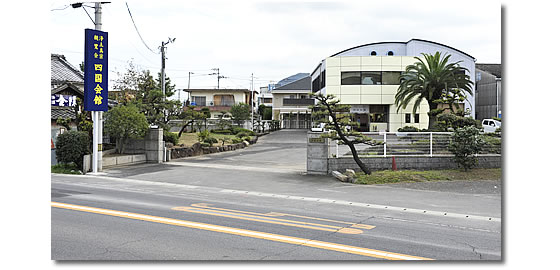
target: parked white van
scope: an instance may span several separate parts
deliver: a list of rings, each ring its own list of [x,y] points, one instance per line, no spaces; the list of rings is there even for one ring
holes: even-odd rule
[[[484,130],[485,133],[489,133],[497,131],[496,130],[496,129],[501,127],[501,122],[493,119],[483,119],[482,122],[482,126]]]

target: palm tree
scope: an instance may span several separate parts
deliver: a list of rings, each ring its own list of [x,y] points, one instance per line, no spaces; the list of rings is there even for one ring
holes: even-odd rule
[[[436,117],[442,110],[437,110],[437,106],[441,103],[444,96],[456,96],[451,93],[458,90],[464,94],[466,92],[472,95],[472,82],[466,68],[459,66],[460,61],[448,64],[450,55],[443,55],[443,60],[440,52],[436,52],[435,55],[431,55],[423,53],[424,59],[417,57],[418,62],[406,67],[406,71],[400,76],[400,84],[395,97],[395,105],[397,105],[397,110],[406,109],[407,105],[414,100],[413,114],[415,114],[422,101],[427,100],[429,107],[429,129],[434,128],[436,121]]]

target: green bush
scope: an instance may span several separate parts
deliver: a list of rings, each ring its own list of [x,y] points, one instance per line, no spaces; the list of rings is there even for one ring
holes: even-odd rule
[[[216,129],[209,131],[212,133],[219,134],[223,134],[228,135],[232,134],[232,130],[228,129]]]
[[[232,138],[232,143],[234,144],[241,143],[243,140],[240,138]]]
[[[210,137],[210,132],[208,130],[204,130],[198,133],[197,134],[198,141],[201,142],[205,141],[206,138]]]
[[[436,127],[436,131],[448,131],[449,127],[455,130],[459,128],[465,128],[463,127],[473,126],[477,128],[482,128],[481,122],[470,117],[466,117],[458,116],[454,114],[444,113],[437,117]]]
[[[232,127],[231,132],[232,130],[232,134],[236,135],[242,132],[248,135],[244,135],[246,136],[254,136],[255,134],[255,132],[250,130],[239,127]]]
[[[51,166],[51,173],[68,174],[82,174],[81,170],[83,169],[79,168],[78,167],[78,166],[72,163],[68,163],[70,164],[58,164]]]
[[[411,126],[406,126],[404,127],[400,128],[399,127],[398,132],[419,132],[419,129],[415,127]]]
[[[203,142],[204,143],[209,144],[211,147],[214,143],[218,143],[218,140],[216,138],[210,137],[208,137],[204,139]]]
[[[164,130],[163,134],[163,138],[165,142],[168,142],[174,144],[172,145],[177,145],[179,141],[178,134],[172,132],[166,131]]]
[[[454,159],[458,166],[462,168],[466,171],[469,169],[474,168],[478,161],[476,154],[480,154],[485,144],[482,138],[479,134],[479,130],[473,126],[468,126],[468,127],[456,129],[452,135],[452,140],[449,146],[449,151],[455,155]]]
[[[252,141],[250,140],[252,139],[251,136],[246,136],[242,138],[244,140],[250,142],[248,141]]]
[[[247,132],[240,132],[235,135],[239,138],[242,138],[248,136],[249,136],[251,135]]]
[[[202,144],[201,142],[201,147],[211,147],[211,144],[210,144],[203,142]]]
[[[76,131],[67,131],[57,136],[56,145],[56,150],[55,150],[57,161],[63,163],[74,163],[78,168],[82,168],[83,162],[83,156],[89,154],[91,151],[92,145],[89,136],[86,132]]]

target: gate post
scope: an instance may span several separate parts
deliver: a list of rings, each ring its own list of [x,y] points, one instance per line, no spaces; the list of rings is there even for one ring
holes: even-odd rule
[[[307,131],[307,174],[315,174],[328,175],[328,138],[322,138],[321,136],[324,132],[315,132]]]

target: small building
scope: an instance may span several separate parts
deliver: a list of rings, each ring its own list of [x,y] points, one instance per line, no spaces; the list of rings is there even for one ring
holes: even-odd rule
[[[272,90],[273,100],[273,120],[279,120],[280,122],[281,128],[292,129],[307,129],[311,128],[311,111],[308,107],[314,105],[314,98],[311,97],[311,79],[308,75],[299,79],[275,88]]]
[[[184,89],[183,91],[188,92],[188,99],[187,104],[194,106],[194,111],[199,111],[205,107],[209,108],[211,115],[210,119],[219,119],[223,111],[229,112],[232,106],[241,103],[245,103],[250,105],[252,100],[251,95],[251,91],[247,89]],[[228,115],[232,115],[228,113]]]
[[[491,119],[493,117],[497,117],[501,118],[502,104],[503,104],[502,100],[501,73],[501,64],[480,64],[476,63],[476,89],[475,93],[476,113],[475,120]]]

